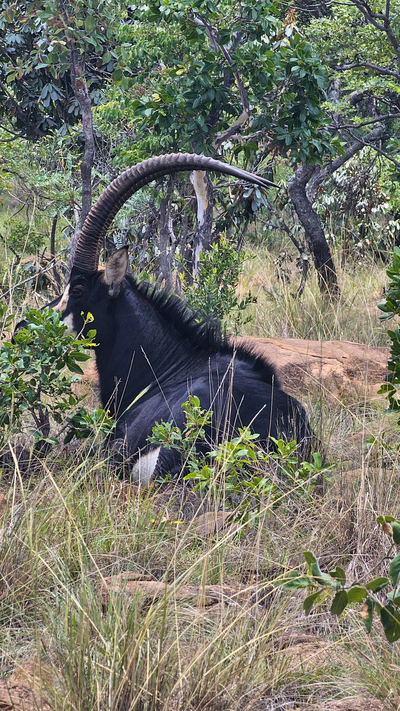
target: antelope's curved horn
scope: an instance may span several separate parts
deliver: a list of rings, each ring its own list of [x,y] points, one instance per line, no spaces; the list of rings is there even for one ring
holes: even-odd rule
[[[86,218],[77,242],[73,263],[73,267],[90,272],[97,271],[100,251],[103,238],[117,213],[124,204],[135,192],[152,181],[167,175],[182,171],[195,170],[208,170],[231,175],[263,187],[279,187],[272,182],[241,169],[221,162],[206,156],[191,154],[167,154],[146,160],[126,170],[108,186],[92,208]]]

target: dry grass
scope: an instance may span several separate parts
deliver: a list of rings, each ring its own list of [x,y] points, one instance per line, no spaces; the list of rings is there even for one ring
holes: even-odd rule
[[[4,492],[0,549],[1,566],[0,639],[3,673],[9,672],[33,657],[41,659],[53,681],[46,697],[53,708],[90,709],[282,709],[323,698],[327,699],[361,691],[389,700],[390,668],[398,664],[396,651],[389,652],[376,623],[373,637],[369,639],[355,610],[346,613],[339,623],[321,608],[306,618],[301,610],[303,592],[287,593],[270,586],[289,568],[301,564],[303,549],[315,550],[325,570],[343,564],[351,579],[364,580],[384,572],[387,541],[374,521],[380,506],[395,512],[399,506],[397,461],[382,463],[380,469],[365,459],[361,472],[335,473],[332,482],[326,482],[324,496],[309,496],[302,502],[290,492],[278,508],[267,507],[256,526],[243,526],[240,533],[228,530],[202,538],[190,522],[179,524],[166,520],[155,493],[144,496],[134,489],[129,494],[113,481],[101,482],[91,474],[92,462],[60,471],[60,462],[50,459],[29,479],[2,480]],[[103,577],[131,569],[139,578],[172,582],[174,592],[152,601],[142,595],[111,594],[105,604],[100,590]],[[240,588],[242,597],[209,607],[178,600],[177,592],[189,583],[199,587],[219,583]],[[388,668],[378,687],[371,654]],[[363,660],[370,659],[367,673]],[[368,678],[363,685],[362,668]]]
[[[385,327],[381,324],[376,304],[382,300],[385,286],[387,282],[386,267],[366,258],[361,264],[350,262],[339,273],[339,282],[341,293],[339,299],[333,300],[319,292],[315,270],[311,270],[303,294],[300,299],[295,296],[300,282],[300,274],[296,268],[295,256],[288,252],[282,262],[276,255],[266,252],[259,252],[246,262],[246,271],[241,284],[242,291],[246,292],[250,289],[257,299],[257,304],[248,308],[254,319],[246,327],[246,334],[261,337],[280,337],[303,338],[311,340],[347,340],[372,345],[387,345],[387,337]]]
[[[98,475],[105,463],[86,457],[84,452],[53,454],[25,475],[17,469],[2,473],[0,507],[0,659],[3,679],[12,680],[11,674],[33,657],[44,665],[42,694],[53,709],[132,711],[216,711],[228,710],[283,711],[344,697],[372,695],[390,711],[400,708],[400,688],[396,679],[400,664],[398,645],[388,646],[376,620],[372,635],[366,633],[357,607],[350,608],[338,621],[321,606],[306,617],[301,609],[305,591],[284,592],[272,585],[289,569],[302,564],[303,550],[313,550],[326,571],[338,564],[346,568],[348,579],[362,582],[387,572],[388,541],[375,521],[379,513],[398,513],[400,506],[400,464],[394,420],[385,414],[383,402],[360,397],[357,402],[340,396],[328,402],[318,390],[302,394],[330,460],[338,463],[321,491],[301,497],[289,490],[276,508],[267,503],[257,522],[203,536],[189,520],[182,524],[178,493],[145,494]],[[374,305],[380,298],[385,280],[383,267],[348,269],[341,275],[342,298],[333,304],[320,296],[312,276],[300,301],[290,296],[297,282],[283,283],[271,259],[261,256],[251,262],[242,288],[251,287],[258,297],[254,322],[247,327],[250,334],[355,340],[376,345],[386,344],[385,330],[375,316]],[[142,595],[111,594],[105,602],[100,591],[105,577],[125,571],[172,586],[163,597],[151,600]],[[179,600],[177,591],[190,584],[202,591],[207,584],[240,587],[242,597],[210,606]]]

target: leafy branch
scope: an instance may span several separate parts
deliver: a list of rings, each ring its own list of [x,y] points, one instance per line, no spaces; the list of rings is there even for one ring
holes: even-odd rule
[[[392,643],[400,639],[400,551],[391,559],[388,570],[388,577],[384,575],[371,579],[365,585],[355,581],[348,585],[345,570],[338,565],[327,573],[322,571],[315,555],[310,550],[303,553],[307,566],[307,574],[303,574],[301,570],[293,570],[275,585],[287,590],[308,589],[312,591],[303,601],[304,614],[309,615],[314,607],[330,601],[330,614],[340,617],[350,604],[361,603],[360,614],[367,631],[371,631],[375,612],[379,618],[387,640]],[[385,534],[391,537],[392,541],[386,559],[390,556],[393,546],[400,546],[400,521],[389,515],[377,516],[377,521]],[[391,589],[386,591],[390,585]]]

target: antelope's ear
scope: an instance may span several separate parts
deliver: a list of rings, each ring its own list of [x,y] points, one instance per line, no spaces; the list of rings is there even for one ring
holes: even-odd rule
[[[128,250],[127,247],[123,247],[114,253],[108,260],[105,266],[104,281],[108,286],[109,295],[113,297],[118,295],[122,281],[127,273],[129,266]]]

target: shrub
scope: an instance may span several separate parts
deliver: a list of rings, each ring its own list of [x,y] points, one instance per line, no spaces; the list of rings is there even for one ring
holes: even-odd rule
[[[371,631],[375,612],[379,618],[384,630],[387,640],[392,643],[400,639],[400,551],[393,558],[390,554],[394,545],[400,546],[400,521],[389,515],[377,517],[377,521],[386,535],[391,539],[388,555],[382,561],[390,560],[387,572],[388,576],[384,575],[373,578],[366,583],[361,585],[358,581],[348,584],[346,578],[346,574],[343,568],[337,566],[328,573],[322,572],[316,556],[310,551],[304,552],[307,568],[307,575],[300,570],[292,570],[288,576],[277,584],[285,589],[290,590],[305,588],[312,589],[311,593],[304,599],[303,606],[306,615],[310,614],[313,607],[331,600],[330,609],[331,614],[339,616],[343,613],[347,606],[353,603],[361,603],[360,614],[367,631]]]
[[[94,345],[95,330],[91,330],[85,338],[67,334],[67,328],[61,319],[61,315],[48,307],[41,311],[30,308],[25,311],[26,326],[18,330],[12,342],[4,341],[0,347],[0,447],[9,439],[24,432],[32,436],[37,450],[46,449],[46,445],[56,444],[61,433],[65,433],[65,442],[75,436],[79,438],[90,436],[97,427],[108,432],[114,423],[102,409],[91,415],[81,406],[77,409],[84,398],[75,396],[70,387],[78,378],[68,373],[83,374],[80,364],[90,357],[84,350]],[[0,319],[6,319],[9,325],[11,316],[6,316],[6,307],[0,303]],[[50,438],[51,420],[59,426],[59,432]]]
[[[238,298],[236,292],[246,256],[243,252],[237,250],[223,238],[214,243],[208,251],[200,255],[199,271],[192,284],[181,274],[183,293],[189,307],[198,312],[202,317],[215,316],[229,328],[238,333],[241,326],[249,322],[252,317],[245,314],[246,307],[251,303],[256,302],[256,298],[249,292],[243,299]]]
[[[388,364],[389,373],[387,377],[387,382],[380,388],[379,393],[386,393],[389,400],[389,405],[392,411],[400,411],[400,405],[398,389],[400,382],[400,331],[397,327],[395,330],[388,330],[388,335],[391,341],[391,347],[390,358]],[[378,308],[383,312],[380,317],[381,320],[385,320],[392,319],[400,316],[400,248],[395,246],[391,267],[387,270],[387,274],[391,280],[388,287],[385,300],[378,304]]]
[[[22,220],[15,218],[7,218],[4,222],[8,235],[6,241],[11,248],[20,255],[24,253],[31,254],[35,254],[42,246],[46,239],[46,234],[37,230],[34,226]]]
[[[185,415],[185,423],[182,431],[172,422],[156,423],[149,441],[160,446],[181,451],[186,473],[183,480],[192,482],[195,490],[221,501],[236,512],[236,516],[243,522],[250,518],[256,519],[263,507],[266,499],[275,504],[279,503],[289,491],[294,497],[308,495],[321,477],[325,477],[331,466],[323,464],[321,454],[315,453],[313,462],[299,462],[296,453],[296,441],[287,442],[270,437],[276,450],[266,453],[257,443],[259,435],[251,432],[250,428],[239,428],[239,436],[221,443],[213,450],[202,454],[195,445],[206,440],[206,428],[212,421],[212,411],[201,409],[199,397],[191,395],[186,403],[181,404]]]

